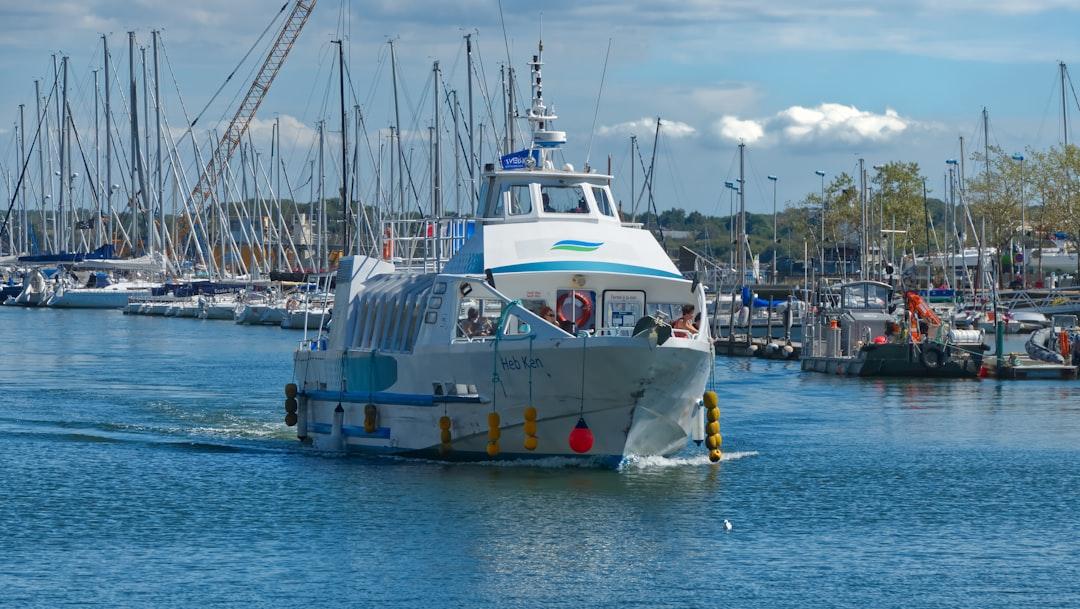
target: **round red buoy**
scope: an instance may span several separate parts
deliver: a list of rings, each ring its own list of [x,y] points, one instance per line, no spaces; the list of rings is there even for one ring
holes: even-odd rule
[[[876,344],[883,344],[887,343],[887,338],[884,336],[877,336],[873,338],[873,343]]]
[[[586,453],[592,448],[594,441],[594,436],[583,418],[579,418],[579,420],[569,435],[569,446],[575,452],[581,454]]]

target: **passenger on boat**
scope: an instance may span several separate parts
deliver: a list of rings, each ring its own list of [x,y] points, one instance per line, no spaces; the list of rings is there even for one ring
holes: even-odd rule
[[[557,326],[559,325],[557,321],[555,312],[551,307],[544,305],[546,306],[541,307],[538,313],[543,319],[553,325]]]
[[[697,333],[698,330],[695,324],[695,306],[688,304],[681,307],[682,314],[680,318],[676,319],[672,326],[675,329],[679,329],[687,331],[691,333]]]
[[[493,329],[491,321],[486,318],[479,316],[479,311],[475,308],[469,308],[467,314],[468,318],[462,326],[465,336],[469,337],[490,336]]]

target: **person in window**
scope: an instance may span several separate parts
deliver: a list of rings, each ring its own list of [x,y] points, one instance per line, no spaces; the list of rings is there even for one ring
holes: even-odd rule
[[[492,323],[486,318],[480,317],[477,309],[471,306],[467,313],[468,319],[464,322],[462,326],[465,336],[470,337],[490,336],[492,333]]]
[[[546,193],[542,193],[542,205],[544,213],[554,213],[555,211],[552,207],[550,203],[550,199],[549,194],[545,192]]]
[[[538,314],[546,321],[553,325],[558,326],[556,315],[554,311],[551,307],[545,305],[540,309]]]
[[[684,330],[691,333],[697,333],[698,330],[695,324],[695,306],[688,304],[682,306],[681,311],[682,315],[672,323],[672,328]]]
[[[571,213],[576,213],[583,214],[588,213],[587,205],[584,197],[580,197],[578,201],[576,209],[571,210]]]

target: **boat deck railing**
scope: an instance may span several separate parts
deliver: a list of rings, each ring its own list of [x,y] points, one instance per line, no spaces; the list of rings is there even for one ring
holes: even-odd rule
[[[1080,312],[1080,291],[1075,288],[1053,288],[1049,289],[1006,291],[1000,292],[1001,306],[1010,312],[1015,309],[1035,311],[1046,314]]]
[[[394,263],[397,269],[422,273],[440,272],[449,261],[473,234],[474,228],[474,220],[461,218],[390,219],[383,223],[382,238],[382,259]]]

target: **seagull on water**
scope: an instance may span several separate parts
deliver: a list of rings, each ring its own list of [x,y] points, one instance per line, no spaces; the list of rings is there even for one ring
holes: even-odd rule
[[[729,532],[732,530],[733,526],[731,522],[727,519],[723,519],[723,527],[725,532]]]

